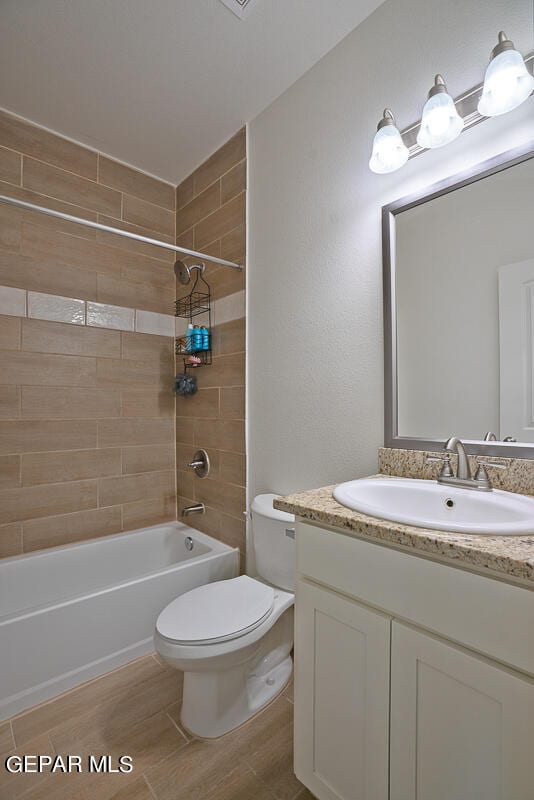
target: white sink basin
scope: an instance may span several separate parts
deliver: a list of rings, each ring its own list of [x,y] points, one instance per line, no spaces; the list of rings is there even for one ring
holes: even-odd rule
[[[341,484],[334,489],[333,496],[342,505],[370,516],[413,526],[477,535],[517,535],[534,534],[534,498],[498,490],[484,492],[445,486],[433,481],[390,477],[381,477],[356,480]]]

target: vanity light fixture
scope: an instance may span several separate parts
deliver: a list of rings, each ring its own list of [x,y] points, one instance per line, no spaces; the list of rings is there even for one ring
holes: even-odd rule
[[[523,103],[530,95],[534,89],[534,78],[528,71],[523,56],[516,50],[512,41],[508,39],[505,33],[501,31],[498,37],[498,43],[492,51],[490,62],[486,70],[482,95],[478,104],[478,110],[481,115],[488,117],[497,116],[509,112]]]
[[[425,150],[440,147],[454,141],[462,131],[468,129],[490,117],[504,114],[517,108],[534,93],[534,78],[531,73],[534,60],[534,52],[524,57],[517,50],[502,30],[498,36],[498,43],[492,52],[490,62],[486,70],[484,82],[453,99],[448,93],[442,76],[437,74],[423,109],[421,121],[400,131],[396,126],[391,110],[386,108],[378,125],[373,144],[369,167],[374,173],[390,173],[402,167],[407,161]]]
[[[417,142],[421,147],[430,149],[443,146],[455,140],[460,134],[464,126],[464,122],[458,113],[453,99],[448,93],[443,77],[439,74],[435,76],[435,81],[428,94],[428,99],[424,107],[422,117],[420,129],[417,138]]]
[[[383,113],[383,118],[379,121],[373,143],[372,155],[369,162],[369,166],[372,171],[376,173],[383,174],[392,172],[398,169],[404,165],[408,159],[409,152],[395,123],[394,115],[390,109],[386,108]]]

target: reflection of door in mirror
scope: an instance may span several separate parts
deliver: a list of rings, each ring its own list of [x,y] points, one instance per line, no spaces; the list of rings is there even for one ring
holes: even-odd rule
[[[499,328],[500,350],[500,428],[502,436],[506,436],[508,431],[521,442],[534,442],[534,259],[501,267],[498,272],[499,280]]]

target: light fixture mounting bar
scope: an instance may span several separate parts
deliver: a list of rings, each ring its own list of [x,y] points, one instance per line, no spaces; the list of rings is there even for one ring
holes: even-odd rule
[[[454,100],[458,114],[464,119],[464,131],[474,126],[487,119],[478,112],[477,107],[482,91],[484,83],[482,82],[475,87],[464,93]],[[416,138],[421,122],[419,121],[400,131],[402,138],[409,151],[409,160],[426,151],[426,148],[421,147],[417,142]],[[533,72],[534,62],[534,52],[528,55],[524,60],[526,65],[530,67],[530,71]]]

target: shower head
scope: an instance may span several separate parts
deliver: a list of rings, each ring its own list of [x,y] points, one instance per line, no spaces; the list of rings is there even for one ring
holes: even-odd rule
[[[174,271],[177,278],[181,284],[186,285],[190,282],[191,278],[191,274],[192,270],[196,269],[203,273],[205,266],[203,263],[198,264],[190,266],[187,266],[183,261],[177,260],[174,265]]]

